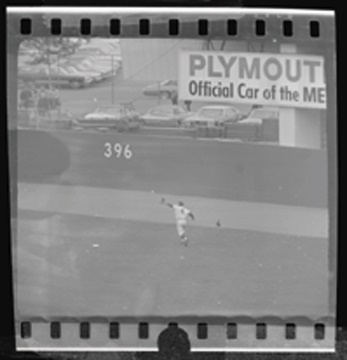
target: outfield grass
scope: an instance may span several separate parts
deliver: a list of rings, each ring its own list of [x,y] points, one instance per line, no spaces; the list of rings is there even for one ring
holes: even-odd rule
[[[263,315],[308,315],[317,316],[327,313],[328,303],[327,260],[327,239],[273,234],[252,231],[188,226],[187,231],[190,241],[188,248],[180,245],[174,224],[145,222],[78,215],[51,214],[19,210],[17,248],[17,309],[21,315],[56,316],[72,316],[169,315],[234,314]]]

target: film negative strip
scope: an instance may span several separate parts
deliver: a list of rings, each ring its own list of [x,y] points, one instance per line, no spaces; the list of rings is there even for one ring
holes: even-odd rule
[[[334,13],[329,11],[221,8],[7,8],[7,74],[13,268],[17,351],[155,351],[175,336],[183,336],[192,351],[302,351],[333,352],[335,345],[336,232],[336,89]]]

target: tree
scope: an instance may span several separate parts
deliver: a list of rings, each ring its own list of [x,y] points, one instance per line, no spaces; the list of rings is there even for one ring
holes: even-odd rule
[[[24,48],[32,51],[30,61],[31,64],[45,64],[49,65],[57,61],[58,58],[64,58],[73,54],[84,43],[83,39],[75,38],[53,37],[38,37],[23,41],[22,46]]]

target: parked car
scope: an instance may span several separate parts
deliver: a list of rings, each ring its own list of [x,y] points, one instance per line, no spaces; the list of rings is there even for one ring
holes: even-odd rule
[[[183,124],[186,126],[207,126],[212,127],[224,125],[228,123],[235,123],[242,118],[242,113],[236,108],[232,106],[213,105],[201,107],[195,114],[184,119]]]
[[[235,124],[227,125],[227,136],[237,138],[249,140],[276,141],[278,141],[279,137],[279,108],[260,107],[251,111],[248,117],[239,121]]]
[[[95,57],[93,57],[82,60],[81,62],[83,65],[101,72],[105,78],[112,76],[116,74],[117,74],[119,68],[120,68],[121,64],[120,60],[118,60],[114,59],[113,61],[109,58],[104,60],[99,57],[93,58]]]
[[[160,105],[152,108],[147,111],[147,113],[142,116],[145,125],[150,126],[156,126],[160,127],[165,126],[171,127],[180,126],[185,118],[192,114],[180,106],[176,105]]]
[[[263,120],[269,120],[273,119],[274,120],[278,120],[279,118],[279,110],[278,108],[264,107],[259,107],[255,109],[251,111],[251,112],[246,118],[242,120],[242,123],[251,123],[262,124]]]
[[[87,71],[96,72],[101,74],[102,79],[105,79],[117,74],[119,67],[120,69],[121,63],[117,60],[111,61],[111,59],[103,60],[98,57],[90,57],[86,58],[76,57],[71,57],[69,60],[69,65],[74,66],[77,70],[82,71]]]
[[[176,92],[177,94],[177,81],[175,80],[165,80],[160,82],[146,86],[142,91],[143,95],[148,96],[153,96],[160,97],[164,99],[168,99],[171,98],[172,94]]]
[[[73,122],[73,127],[80,127],[103,128],[116,129],[120,131],[131,130],[137,129],[142,126],[143,122],[141,118],[139,113],[135,111],[135,109],[132,103],[123,103],[118,105],[100,106],[94,111],[85,115],[82,119],[78,119]]]
[[[94,82],[97,82],[102,80],[102,75],[101,73],[94,70],[87,70],[79,68],[79,66],[77,65],[75,66],[71,65],[65,68],[73,74],[80,75],[87,77],[91,77]]]
[[[90,85],[94,80],[91,74],[83,74],[79,72],[75,71],[72,71],[64,68],[60,68],[57,72],[57,79],[64,77],[64,79],[69,79],[68,86],[74,89],[76,89]]]
[[[53,68],[48,68],[48,66],[32,66],[31,68],[19,69],[18,76],[19,80],[26,83],[33,82],[37,85],[46,86],[50,83],[52,85],[56,87],[61,86],[67,86],[75,89],[87,86],[88,85],[93,82],[93,78],[89,74],[72,73],[72,72],[62,68],[57,69]]]

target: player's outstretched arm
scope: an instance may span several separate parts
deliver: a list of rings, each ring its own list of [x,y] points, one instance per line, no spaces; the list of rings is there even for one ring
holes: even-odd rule
[[[168,202],[167,202],[165,198],[162,198],[161,200],[161,204],[165,205],[171,208],[173,208],[173,204],[172,204]]]
[[[189,215],[193,221],[194,219],[195,221],[195,217],[193,213],[191,212],[190,211]]]

